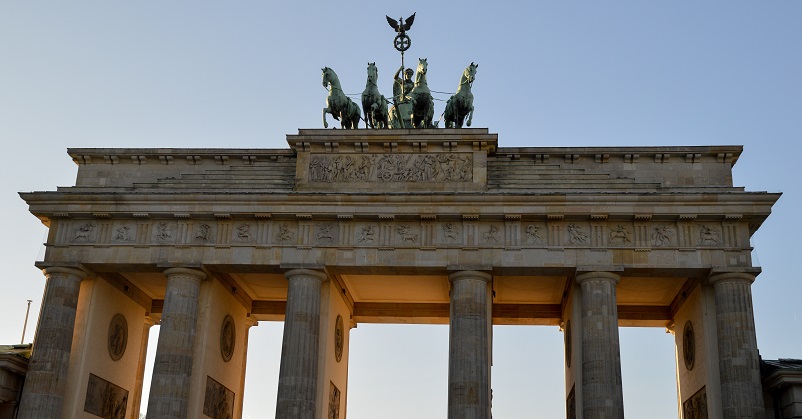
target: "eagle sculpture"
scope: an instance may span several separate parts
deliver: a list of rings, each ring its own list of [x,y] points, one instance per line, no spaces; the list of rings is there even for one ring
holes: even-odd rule
[[[398,34],[403,34],[410,29],[414,21],[415,13],[405,20],[401,18],[397,21],[393,19],[388,16],[386,16],[388,23]]]

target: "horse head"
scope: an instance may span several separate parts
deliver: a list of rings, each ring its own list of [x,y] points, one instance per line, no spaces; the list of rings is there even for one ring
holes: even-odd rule
[[[322,76],[323,78],[322,83],[325,88],[329,88],[328,87],[330,83],[330,75],[331,69],[327,67],[323,67],[322,70]]]
[[[463,75],[468,83],[473,83],[475,79],[476,69],[478,68],[478,64],[474,64],[473,61],[465,70],[463,74]]]
[[[368,81],[372,84],[376,84],[378,77],[378,71],[375,62],[371,63],[369,61],[367,69],[367,75]]]
[[[419,61],[417,69],[417,73],[422,75],[426,75],[428,66],[427,59],[425,58],[419,58]]]

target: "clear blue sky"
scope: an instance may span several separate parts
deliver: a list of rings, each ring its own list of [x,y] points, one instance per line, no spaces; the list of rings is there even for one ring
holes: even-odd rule
[[[321,66],[335,68],[348,94],[364,90],[366,62],[377,62],[381,92],[390,97],[392,75],[401,63],[383,15],[398,17],[417,12],[407,62],[428,57],[430,88],[453,92],[461,72],[471,61],[480,63],[475,84],[475,125],[499,134],[499,146],[694,145],[737,144],[746,147],[734,170],[736,185],[752,190],[785,193],[769,219],[752,239],[763,273],[753,287],[759,347],[764,358],[802,357],[802,321],[800,273],[792,264],[800,260],[802,169],[802,1],[621,1],[437,2],[385,2],[345,1],[339,10],[333,2],[85,1],[0,2],[0,138],[6,156],[0,168],[0,209],[4,218],[1,343],[19,343],[27,299],[34,300],[27,342],[32,338],[45,278],[32,264],[41,257],[46,230],[27,210],[17,191],[48,190],[74,183],[76,167],[65,153],[67,147],[286,147],[285,135],[301,128],[319,128],[326,94],[321,84]],[[402,418],[443,419],[446,411],[447,326],[361,325],[352,331],[348,419]],[[555,327],[495,327],[494,415],[500,418],[560,417],[564,415],[562,335]],[[659,329],[621,329],[626,415],[632,418],[676,418],[673,338]],[[252,330],[244,417],[273,418],[281,325],[263,323]],[[444,103],[435,102],[438,116]]]

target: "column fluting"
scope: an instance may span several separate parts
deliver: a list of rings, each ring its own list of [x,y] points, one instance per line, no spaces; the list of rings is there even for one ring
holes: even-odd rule
[[[491,325],[491,315],[492,299],[488,285],[493,275],[478,271],[459,271],[448,275],[451,283],[450,304],[450,337],[449,360],[448,419],[489,419],[491,415],[491,379],[490,375]]]
[[[577,275],[576,280],[581,287],[581,297],[582,391],[583,399],[582,403],[583,417],[587,419],[624,419],[617,306],[616,297],[616,285],[620,279],[619,275],[609,272],[589,272]]]
[[[148,417],[163,419],[185,419],[188,414],[189,388],[190,388],[201,282],[206,278],[206,274],[199,270],[183,268],[171,268],[164,271],[167,281],[164,304],[150,390],[147,413]]]
[[[758,350],[756,339],[751,290],[751,285],[756,276],[746,273],[723,273],[711,276],[708,281],[714,288],[718,342],[719,362],[723,415],[724,419],[763,418],[764,412]]]
[[[327,276],[323,272],[307,269],[293,269],[285,273],[288,283],[288,292],[278,387],[276,419],[315,419],[316,404],[320,323],[321,287]]]
[[[43,270],[47,279],[47,283],[42,305],[40,318],[26,377],[18,417],[22,419],[50,419],[60,417],[65,391],[81,281],[86,277],[86,273],[77,269],[61,267],[50,267]]]

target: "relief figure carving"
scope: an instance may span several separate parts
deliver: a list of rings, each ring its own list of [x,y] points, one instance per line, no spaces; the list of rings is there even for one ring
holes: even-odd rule
[[[455,153],[445,154],[363,155],[358,157],[347,155],[315,155],[310,159],[309,170],[309,180],[313,182],[461,182],[472,180],[473,160],[471,155],[462,155]]]
[[[526,241],[529,243],[543,243],[543,239],[539,235],[539,226],[535,225],[528,225],[525,231],[526,235]]]
[[[443,230],[443,236],[446,241],[454,243],[459,241],[458,237],[459,233],[453,225],[452,223],[447,223],[442,226]]]
[[[708,419],[708,414],[706,392],[705,386],[703,387],[696,393],[687,399],[683,404],[683,419]]]
[[[375,236],[375,232],[376,230],[375,226],[366,226],[362,227],[361,231],[357,240],[359,244],[376,244]]]
[[[210,236],[211,226],[207,224],[200,224],[196,230],[195,239],[202,242],[207,242],[210,240]]]
[[[288,224],[279,224],[279,230],[275,236],[276,241],[281,242],[288,242],[293,239],[293,235],[289,228]]]
[[[73,237],[71,241],[74,243],[89,243],[92,239],[92,234],[96,225],[92,223],[86,223],[76,228]]]
[[[171,239],[172,239],[172,233],[170,230],[169,225],[165,222],[160,222],[157,226],[157,231],[156,238],[161,241],[165,241]]]
[[[699,245],[704,245],[710,246],[719,245],[721,242],[719,231],[714,228],[706,225],[702,225],[698,227],[700,231],[700,236]]]
[[[133,236],[130,227],[126,226],[122,226],[115,230],[114,240],[128,242],[133,240]]]
[[[204,415],[214,419],[232,419],[234,406],[234,393],[220,383],[208,376],[207,380],[203,408]]]
[[[316,237],[319,242],[332,243],[334,239],[332,232],[332,224],[317,224],[318,230]]]
[[[610,231],[609,240],[610,244],[614,244],[623,245],[632,243],[630,230],[626,227],[620,224]]]
[[[251,242],[250,225],[251,224],[245,223],[237,226],[237,231],[236,240],[242,242]]]
[[[675,234],[673,229],[667,225],[662,225],[655,227],[652,236],[652,244],[655,246],[670,246],[674,244],[672,239]]]
[[[582,231],[582,227],[578,225],[572,223],[568,225],[569,240],[570,244],[586,244],[587,242],[588,236]]]
[[[408,225],[401,225],[397,227],[397,231],[402,240],[402,243],[417,243],[418,239],[418,234],[413,231]]]
[[[490,225],[489,229],[483,233],[482,238],[485,243],[500,243],[498,235],[499,231],[498,227],[494,225]]]

